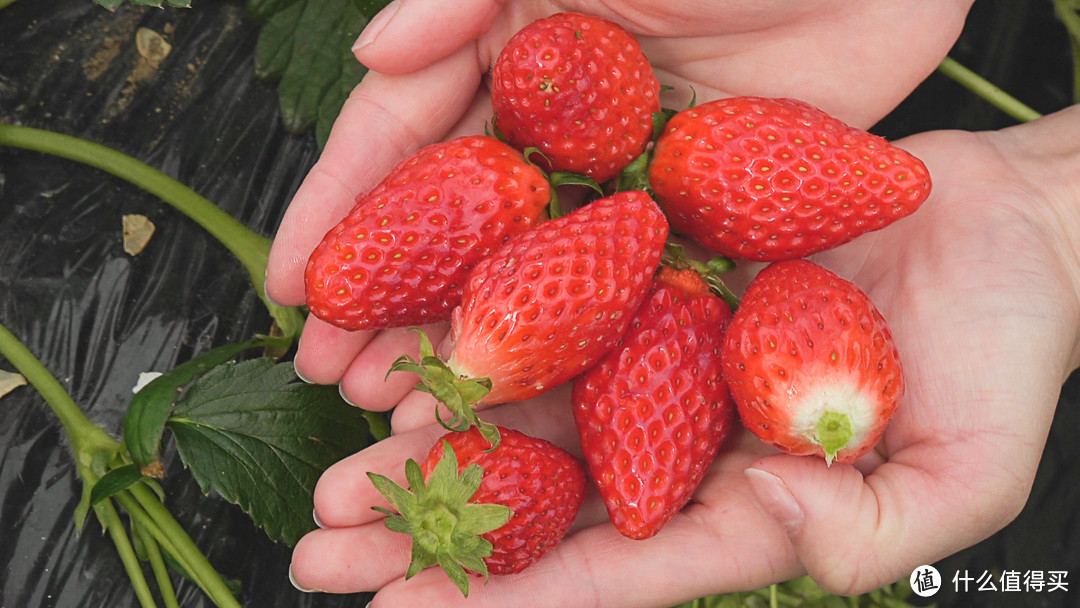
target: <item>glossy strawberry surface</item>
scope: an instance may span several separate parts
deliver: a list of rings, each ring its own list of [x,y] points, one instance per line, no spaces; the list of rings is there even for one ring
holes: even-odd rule
[[[550,187],[543,173],[508,145],[488,136],[468,136],[424,147],[393,169],[374,189],[359,198],[350,213],[327,234],[311,255],[305,273],[307,305],[314,315],[337,326],[351,330],[419,325],[449,318],[451,310],[460,301],[466,278],[475,263],[514,236],[542,219],[550,198]]]
[[[879,440],[904,391],[904,380],[899,353],[884,317],[861,289],[826,269],[804,259],[772,263],[752,280],[729,326],[722,355],[725,374],[744,426],[764,441],[794,455],[820,455],[830,462],[850,463],[869,452]]]
[[[644,151],[653,133],[653,114],[660,111],[659,98],[660,86],[638,42],[619,25],[597,17],[573,13],[560,13],[531,23],[512,37],[497,58],[492,71],[492,100],[496,126],[509,142],[521,149],[537,147],[555,170],[583,173],[600,182],[610,179]]]
[[[722,373],[720,349],[731,312],[722,299],[712,294],[696,271],[662,267],[649,293],[617,347],[574,381],[572,395],[573,411],[588,469],[598,488],[614,527],[625,536],[641,540],[655,535],[689,501],[735,422],[735,408]]]
[[[643,191],[627,191],[594,201],[562,217],[545,222],[517,236],[475,267],[469,278],[461,306],[453,314],[451,334],[455,344],[446,365],[458,376],[489,379],[493,386],[481,402],[496,403],[526,399],[556,387],[589,367],[617,343],[648,289],[661,258],[668,231],[667,221],[653,200]]]
[[[673,232],[690,236],[712,250],[730,258],[769,261],[799,258],[843,244],[862,234],[882,228],[915,211],[931,192],[931,178],[924,164],[908,152],[875,135],[853,127],[799,100],[752,97],[736,97],[718,100],[679,112],[669,121],[656,146],[647,175],[655,196],[669,217]]]

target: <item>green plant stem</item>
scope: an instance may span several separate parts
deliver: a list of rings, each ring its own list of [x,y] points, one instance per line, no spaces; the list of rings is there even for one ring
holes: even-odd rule
[[[89,420],[59,382],[30,350],[0,323],[0,354],[14,366],[40,394],[60,421],[70,440],[78,472],[84,486],[84,501],[88,502],[89,490],[107,471],[110,463],[116,459],[120,444],[99,427]],[[131,497],[119,492],[116,498],[132,518],[152,532],[156,528],[161,534],[154,537],[177,558],[218,606],[225,608],[239,608],[238,604],[220,576],[152,490],[140,483],[130,489]],[[119,518],[109,502],[105,502],[94,509],[101,523],[111,536],[140,599],[146,582]]]
[[[28,348],[2,324],[0,324],[0,352],[27,380],[42,397],[60,421],[71,442],[77,466],[84,479],[89,475],[91,481],[96,481],[105,471],[109,463],[119,449],[119,443],[98,426],[89,420],[60,383]]]
[[[187,567],[190,574],[198,580],[206,593],[221,608],[239,608],[240,606],[220,575],[208,561],[206,557],[172,515],[157,498],[151,490],[141,484],[136,484],[128,490],[148,515],[167,537],[173,541],[175,549],[173,555]]]
[[[116,511],[111,502],[106,500],[95,507],[95,512],[102,525],[108,532],[117,550],[124,568],[128,575],[137,598],[142,606],[153,608],[156,604],[153,594],[143,573],[138,559]]]
[[[971,70],[950,57],[946,57],[938,67],[938,71],[951,78],[983,99],[1013,118],[1021,122],[1028,122],[1040,118],[1041,114],[1021,102]]]
[[[0,0],[0,9],[2,9],[7,7],[14,3],[17,0]]]
[[[137,524],[132,526],[139,536],[146,550],[148,560],[155,577],[165,608],[179,608],[178,600],[164,560],[159,545],[150,532],[142,524]]]
[[[1057,15],[1065,27],[1069,35],[1072,55],[1073,73],[1073,103],[1080,103],[1080,16],[1077,12],[1076,3],[1072,0],[1052,0]]]
[[[206,590],[206,585],[203,580],[205,576],[198,566],[189,562],[187,556],[181,553],[173,541],[132,495],[129,491],[118,493],[113,497],[129,515],[136,524],[144,529],[147,534],[158,544],[161,549],[173,556],[176,562],[183,570],[201,589]]]
[[[53,155],[72,160],[100,169],[129,182],[158,197],[197,223],[219,241],[238,259],[248,272],[256,292],[285,336],[296,337],[303,323],[303,315],[298,308],[277,306],[265,296],[265,274],[271,241],[249,229],[213,203],[164,173],[140,161],[111,148],[82,139],[45,130],[0,123],[0,144]]]

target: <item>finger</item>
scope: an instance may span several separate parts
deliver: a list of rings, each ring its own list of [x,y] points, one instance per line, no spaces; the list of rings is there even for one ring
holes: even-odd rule
[[[421,463],[439,437],[447,431],[435,425],[409,433],[391,436],[376,443],[356,454],[334,464],[325,471],[317,482],[313,495],[315,515],[322,528],[329,529],[354,527],[381,520],[384,516],[370,508],[376,506],[389,509],[392,505],[376,490],[367,473],[376,473],[385,476],[406,488],[405,463],[409,458]]]
[[[420,391],[414,391],[403,398],[394,411],[390,421],[395,433],[403,433],[435,423],[437,414],[444,421],[449,421],[452,416],[451,412],[431,395]],[[565,414],[567,420],[572,419],[569,408],[570,400],[570,383],[566,383],[533,399],[509,404],[480,404],[475,409],[479,412],[482,420],[492,422],[489,418],[495,410],[512,408],[520,410],[519,416],[529,417],[542,416],[554,419]],[[561,446],[569,449],[572,445]],[[505,416],[504,412],[495,416]]]
[[[472,48],[465,48],[422,70],[397,77],[370,71],[349,97],[335,123],[322,155],[301,185],[285,213],[271,249],[266,275],[266,293],[272,300],[283,305],[292,306],[304,304],[304,269],[311,252],[323,237],[353,206],[357,197],[371,189],[406,156],[422,146],[440,139],[459,122],[474,100],[482,77]]]
[[[1018,514],[1029,491],[1029,477],[1016,469],[1035,465],[1027,463],[996,462],[994,445],[1003,439],[973,439],[957,443],[918,443],[894,454],[866,478],[850,464],[827,467],[822,459],[781,455],[764,458],[745,473],[758,501],[788,535],[802,564],[824,589],[847,595],[862,593],[909,575],[919,564],[932,563],[995,532]]]
[[[362,331],[350,332],[329,324],[310,314],[306,320],[297,347],[297,351],[294,357],[294,364],[297,374],[307,382],[318,384],[337,384],[342,377],[351,362],[378,333],[373,331]]]
[[[416,374],[405,372],[389,372],[393,364],[400,356],[407,355],[415,360],[419,359],[420,334],[408,328],[395,328],[380,332],[355,355],[341,379],[341,393],[350,402],[372,411],[386,411],[397,405],[416,385],[418,381]],[[447,323],[425,325],[420,329],[436,344],[450,330]]]
[[[374,590],[403,575],[410,561],[411,544],[409,536],[388,530],[380,521],[352,528],[315,530],[302,537],[293,550],[289,574],[295,585],[305,590],[333,593],[350,593]]]
[[[438,439],[448,431],[435,423],[430,409],[427,424],[405,432],[395,430],[395,434],[329,467],[321,476],[314,491],[314,503],[317,520],[326,528],[345,527],[363,525],[381,517],[378,513],[371,510],[370,506],[389,508],[389,504],[378,492],[367,477],[368,472],[380,473],[401,484],[405,485],[404,466],[407,459],[422,461]],[[547,440],[579,456],[578,438],[567,403],[563,405],[534,402],[500,406],[491,409],[484,418],[491,423],[516,429],[531,436]]]
[[[694,506],[670,522],[658,535],[646,540],[632,540],[622,536],[606,521],[568,536],[540,560],[518,574],[491,577],[487,582],[472,578],[467,601],[437,568],[428,569],[409,580],[395,579],[377,593],[372,607],[408,605],[468,606],[478,608],[520,605],[523,598],[529,598],[529,606],[537,608],[572,606],[617,606],[621,608],[673,605],[713,593],[757,589],[775,581],[793,578],[802,573],[788,542],[756,507],[744,488],[742,493],[728,488],[722,502],[703,515],[704,507]]]
[[[489,30],[507,0],[397,0],[387,5],[365,28],[352,49],[358,60],[371,69],[387,73],[401,74],[420,69],[449,55],[464,45],[475,40]],[[439,35],[426,35],[435,31]]]

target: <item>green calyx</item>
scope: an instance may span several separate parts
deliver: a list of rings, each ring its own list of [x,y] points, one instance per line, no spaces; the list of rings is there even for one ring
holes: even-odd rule
[[[685,253],[685,248],[680,244],[670,242],[666,243],[662,259],[662,263],[677,270],[692,269],[698,273],[713,292],[723,299],[733,311],[737,310],[740,299],[724,282],[721,275],[729,272],[735,268],[735,264],[730,258],[723,256],[718,256],[704,262],[690,258]]]
[[[634,191],[640,190],[648,192],[652,195],[652,191],[648,176],[648,169],[651,158],[651,150],[646,150],[622,170],[618,176],[615,187],[615,192]]]
[[[436,409],[436,418],[441,425],[448,430],[461,432],[466,431],[472,426],[476,426],[484,438],[488,440],[494,450],[500,442],[500,435],[496,426],[481,420],[473,406],[491,390],[491,381],[486,378],[460,378],[435,353],[431,341],[422,330],[414,329],[420,336],[420,358],[418,362],[407,355],[402,355],[392,365],[388,374],[397,371],[416,373],[420,379],[416,389],[431,394],[451,411],[451,418],[445,421]]]
[[[419,464],[411,459],[406,462],[406,478],[412,491],[406,489],[384,476],[373,473],[367,473],[376,488],[386,498],[398,513],[379,507],[372,508],[387,516],[385,526],[392,531],[408,534],[413,538],[411,563],[406,573],[406,580],[430,566],[439,565],[467,598],[469,589],[468,570],[478,573],[487,579],[489,575],[484,559],[492,555],[493,545],[481,536],[505,525],[514,513],[506,505],[469,503],[481,484],[483,471],[478,464],[469,465],[459,475],[457,457],[448,442],[443,441],[444,454],[432,471],[429,480],[425,482]]]
[[[831,411],[827,411],[820,417],[815,429],[817,440],[824,450],[827,465],[831,465],[838,451],[848,445],[853,435],[850,417],[846,414]]]

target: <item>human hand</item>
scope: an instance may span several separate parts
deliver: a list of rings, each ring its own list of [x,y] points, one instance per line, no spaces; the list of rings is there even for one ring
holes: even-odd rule
[[[814,259],[862,287],[888,319],[905,365],[907,391],[877,450],[855,464],[826,466],[820,459],[777,454],[745,432],[734,437],[718,456],[691,503],[656,536],[643,542],[621,538],[610,524],[596,494],[591,494],[570,535],[540,562],[518,575],[492,578],[486,585],[475,585],[468,601],[473,606],[534,605],[665,606],[709,593],[756,588],[808,572],[827,590],[851,594],[876,588],[989,536],[1017,515],[1026,501],[1064,380],[1080,363],[1080,207],[1080,182],[1064,177],[1080,174],[1080,106],[1031,123],[994,133],[931,132],[896,142],[925,161],[935,179],[933,192],[919,212]],[[371,470],[402,480],[403,460],[421,457],[443,430],[416,417],[415,423],[396,426],[396,435],[327,470],[316,491],[316,512],[324,527],[303,538],[294,552],[293,573],[298,585],[335,592],[378,589],[374,605],[451,605],[463,598],[436,568],[405,581],[409,538],[386,530],[380,516],[366,507],[385,504],[364,477]],[[579,452],[565,387],[528,402],[498,406],[485,412],[484,419],[546,438]],[[404,403],[398,408],[423,410],[430,421],[430,404]]]
[[[509,36],[532,20],[562,10],[588,12],[621,23],[639,38],[662,83],[676,88],[662,98],[667,107],[683,107],[695,92],[700,100],[737,95],[790,96],[810,102],[854,125],[867,127],[888,112],[936,66],[958,35],[971,0],[926,3],[916,0],[868,5],[846,5],[819,0],[794,4],[787,2],[558,2],[470,0],[447,2],[404,0],[392,3],[365,31],[355,55],[371,70],[342,109],[323,154],[295,196],[282,221],[268,263],[266,290],[271,299],[286,306],[304,303],[303,271],[309,255],[324,234],[351,208],[357,195],[373,187],[399,160],[421,146],[459,134],[479,133],[492,114],[484,76]],[[412,379],[402,373],[383,380],[391,361],[404,352],[415,354],[418,337],[403,330],[346,332],[311,316],[304,329],[294,361],[300,375],[314,383],[339,384],[344,397],[371,410],[387,410],[411,390]],[[446,332],[445,325],[425,328],[435,342]],[[417,32],[439,32],[418,39]]]

